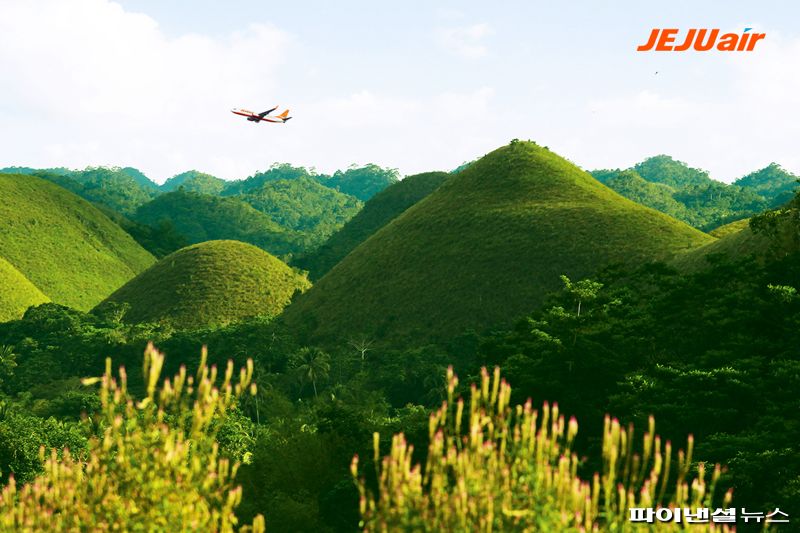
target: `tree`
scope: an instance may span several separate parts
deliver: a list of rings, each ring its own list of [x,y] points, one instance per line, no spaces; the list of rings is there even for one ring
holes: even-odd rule
[[[14,370],[17,366],[16,359],[16,355],[12,346],[8,345],[0,345],[0,387],[2,387],[3,383],[13,378]]]
[[[561,275],[560,278],[564,284],[566,290],[573,298],[577,305],[576,317],[580,317],[582,304],[585,301],[590,301],[596,299],[599,291],[603,286],[603,284],[594,280],[586,279],[574,283],[565,275]]]
[[[290,365],[298,374],[301,380],[312,383],[315,399],[318,395],[316,385],[317,381],[327,378],[330,371],[330,356],[318,348],[304,347],[297,352],[292,358]]]

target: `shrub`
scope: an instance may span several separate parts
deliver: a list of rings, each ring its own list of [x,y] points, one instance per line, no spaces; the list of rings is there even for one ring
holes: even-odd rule
[[[241,371],[237,382],[233,383],[233,364],[229,362],[221,385],[217,387],[217,367],[208,367],[204,349],[196,377],[188,376],[185,367],[171,380],[166,378],[158,387],[164,357],[149,344],[144,357],[145,396],[137,402],[128,391],[125,369],[120,367],[118,380],[113,377],[109,358],[104,377],[84,380],[86,384],[100,383],[100,410],[90,422],[97,428],[96,435],[88,440],[84,461],[65,450],[60,458],[54,450],[47,458],[43,447],[41,451],[45,473],[20,488],[12,478],[0,496],[0,531],[40,531],[51,530],[86,531],[233,531],[238,522],[233,512],[241,500],[241,489],[233,484],[239,464],[220,457],[215,430],[248,387],[254,392],[251,382],[253,368],[251,360]],[[244,531],[264,531],[263,518],[259,516]]]
[[[623,428],[616,419],[606,418],[603,439],[603,470],[588,482],[578,477],[579,458],[570,448],[579,428],[573,417],[567,423],[556,405],[545,404],[540,414],[530,404],[509,406],[511,389],[496,369],[492,379],[484,368],[480,384],[472,386],[469,410],[465,413],[463,399],[453,402],[458,379],[448,370],[448,399],[431,415],[429,425],[430,441],[424,471],[419,464],[412,465],[413,448],[400,433],[393,437],[390,454],[380,459],[378,433],[374,434],[377,495],[372,493],[358,471],[358,456],[354,457],[351,470],[359,489],[362,525],[366,531],[629,531],[637,525],[628,521],[630,507],[711,507],[715,484],[722,470],[717,465],[707,485],[704,464],[697,465],[697,477],[688,482],[693,442],[690,436],[687,452],[679,451],[673,489],[669,491],[672,449],[668,441],[664,446],[654,432],[654,420],[644,435],[641,455],[633,450],[633,427]],[[683,523],[654,523],[654,530],[681,530]],[[697,524],[695,531],[710,531],[713,525],[716,531],[728,531],[723,524]],[[731,492],[725,494],[724,505],[730,502]],[[466,415],[467,426],[461,426]]]

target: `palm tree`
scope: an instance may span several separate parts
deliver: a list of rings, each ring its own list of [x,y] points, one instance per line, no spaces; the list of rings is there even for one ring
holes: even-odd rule
[[[0,345],[0,385],[6,380],[9,380],[13,378],[14,369],[17,365],[16,360],[16,354],[14,351],[14,347],[9,345]]]
[[[306,347],[299,350],[292,358],[291,365],[298,374],[301,380],[311,382],[314,390],[315,398],[317,397],[317,392],[316,381],[327,378],[330,370],[330,356],[322,350],[315,348]]]

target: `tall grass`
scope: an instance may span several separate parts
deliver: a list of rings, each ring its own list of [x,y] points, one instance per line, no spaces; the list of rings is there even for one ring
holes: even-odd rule
[[[533,408],[530,401],[523,405],[510,406],[511,388],[500,376],[498,368],[491,377],[484,368],[480,383],[472,386],[469,406],[453,396],[458,382],[451,369],[448,373],[447,400],[431,416],[429,426],[430,442],[424,467],[412,461],[413,448],[400,433],[393,437],[390,453],[381,459],[377,433],[374,448],[378,492],[373,492],[359,469],[359,457],[353,459],[351,470],[360,491],[360,509],[364,531],[631,531],[641,524],[629,523],[629,507],[712,507],[715,485],[722,471],[718,464],[708,476],[705,465],[699,462],[695,477],[690,476],[693,442],[690,436],[686,452],[679,450],[675,462],[670,442],[663,443],[656,433],[652,418],[637,448],[632,425],[625,428],[616,419],[605,418],[602,452],[603,469],[587,481],[577,474],[581,461],[572,447],[579,425],[573,417],[567,421],[556,404],[545,404],[540,412]],[[726,524],[697,524],[693,531],[730,531]],[[648,527],[658,531],[682,530],[683,523],[656,523]],[[725,507],[732,500],[730,491],[721,498]]]
[[[254,393],[252,360],[236,379],[230,361],[219,386],[217,368],[207,366],[205,350],[196,376],[188,376],[185,367],[175,376],[159,385],[164,357],[150,345],[145,352],[144,366],[146,394],[140,401],[132,397],[127,388],[127,378],[124,368],[120,368],[118,378],[113,376],[109,359],[103,377],[86,380],[88,384],[100,382],[101,409],[91,421],[97,433],[88,441],[86,457],[76,457],[65,451],[60,459],[54,450],[48,455],[43,448],[44,473],[29,484],[18,487],[12,478],[0,495],[0,531],[233,531],[238,524],[234,512],[241,499],[241,488],[234,485],[238,464],[221,457],[216,439],[217,423],[248,389]],[[259,532],[264,530],[263,518],[258,516],[252,525],[238,530]]]

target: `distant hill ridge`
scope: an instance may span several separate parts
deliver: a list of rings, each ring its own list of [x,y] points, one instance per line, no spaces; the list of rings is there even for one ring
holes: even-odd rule
[[[591,172],[597,179],[629,199],[661,211],[704,231],[708,231],[732,221],[742,219],[787,202],[797,187],[798,177],[786,171],[775,163],[741,178],[730,184],[711,179],[706,171],[691,167],[666,155],[659,155],[647,159],[626,170],[596,170]]]
[[[294,253],[303,246],[303,237],[298,233],[280,225],[267,215],[257,210],[240,197],[221,197],[179,189],[162,195],[139,207],[133,217],[138,222],[154,226],[164,221],[168,222],[192,244],[213,240],[238,240],[252,244],[278,256]]]

